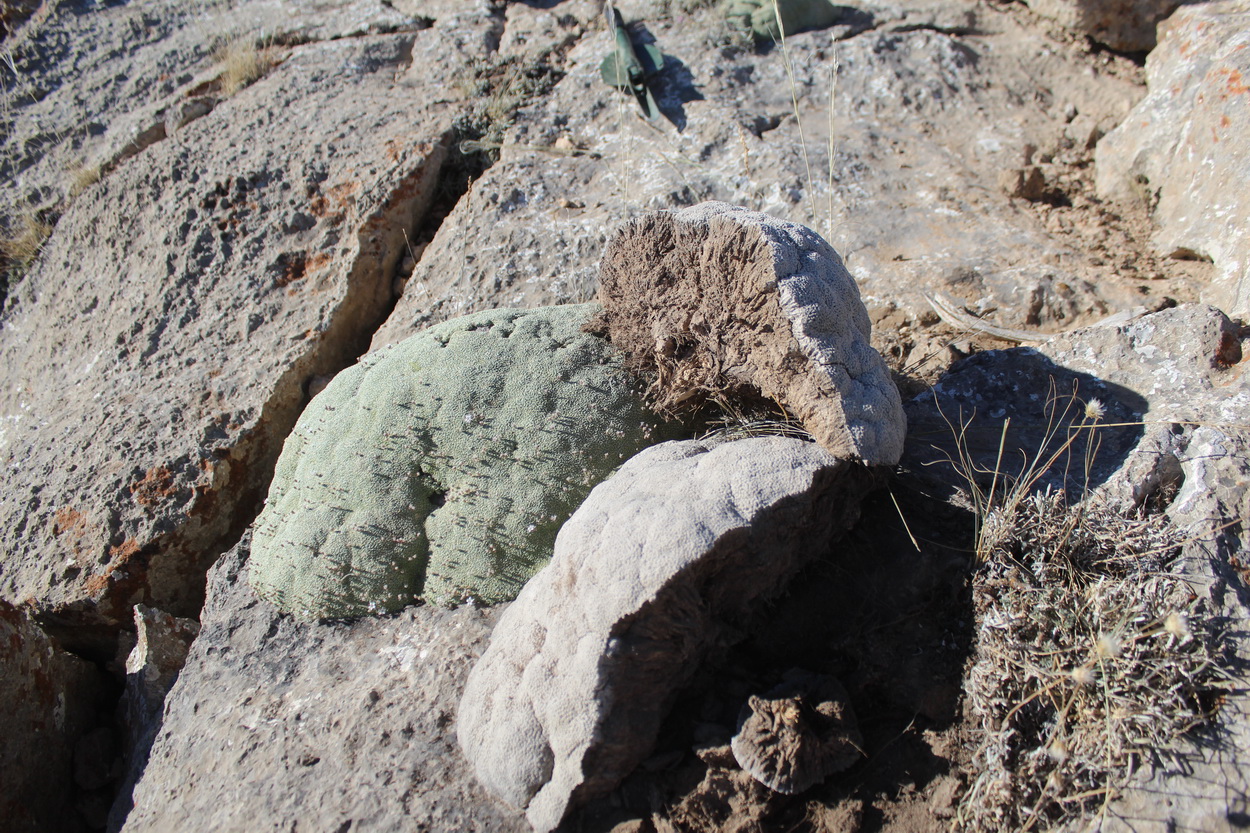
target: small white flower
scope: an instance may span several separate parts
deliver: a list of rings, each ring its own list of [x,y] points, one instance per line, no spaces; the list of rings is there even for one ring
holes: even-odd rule
[[[1189,627],[1187,617],[1182,613],[1174,611],[1168,615],[1164,623],[1164,627],[1167,632],[1178,639],[1183,643],[1192,637],[1192,632]]]
[[[1097,640],[1096,649],[1097,656],[1101,659],[1118,657],[1122,651],[1123,647],[1122,641],[1116,635],[1106,634],[1101,634]]]

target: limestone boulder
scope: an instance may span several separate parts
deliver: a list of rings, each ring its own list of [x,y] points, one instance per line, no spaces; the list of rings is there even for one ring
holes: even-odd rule
[[[677,433],[645,408],[637,384],[607,341],[582,330],[599,305],[589,304],[538,309],[488,311],[445,322],[365,359],[337,376],[304,412],[284,448],[252,543],[251,581],[260,596],[303,618],[338,618],[395,611],[420,599],[439,604],[507,602],[550,557],[557,531],[593,486],[637,451]]]
[[[1184,6],[1160,25],[1160,43],[1146,60],[1148,94],[1121,123],[1098,144],[1096,159],[1098,191],[1107,198],[1142,201],[1150,210],[1158,229],[1152,240],[1156,250],[1170,257],[1213,260],[1216,273],[1201,298],[1233,315],[1250,315],[1250,238],[1243,232],[1250,222],[1250,95],[1244,79],[1250,74],[1250,4],[1240,0],[1219,2]]]
[[[909,428],[904,465],[948,492],[965,489],[971,476],[985,492],[1022,482],[1029,491],[1062,490],[1073,500],[1106,483],[1138,447],[1144,436],[1142,423],[1150,404],[1141,391],[1108,381],[1096,372],[1080,372],[1053,360],[1036,348],[980,352],[956,363],[930,390],[917,396],[906,405]],[[1088,409],[1095,401],[1100,414],[1095,420]],[[1053,459],[1053,466],[1040,464]]]
[[[479,780],[495,795],[523,810],[536,831],[554,830],[573,807],[614,787],[650,752],[666,710],[712,648],[729,644],[753,608],[780,591],[799,568],[852,524],[870,478],[865,468],[837,459],[815,444],[779,437],[759,437],[712,446],[696,441],[667,443],[642,451],[593,492],[559,532],[554,560],[529,583],[500,619],[489,646],[471,673],[457,715],[457,737]]]
[[[453,610],[412,606],[392,617],[366,617],[351,623],[301,623],[256,596],[247,580],[250,533],[212,569],[200,633],[166,702],[163,720],[123,831],[238,831],[309,829],[378,831],[416,829],[519,833],[528,829],[523,817],[490,799],[473,779],[455,744],[453,716],[467,673],[484,646],[498,613],[466,606]]]

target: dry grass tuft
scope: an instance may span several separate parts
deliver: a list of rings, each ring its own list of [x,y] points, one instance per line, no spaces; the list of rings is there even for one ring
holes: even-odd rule
[[[1092,500],[1069,506],[1061,493],[1045,492],[1005,499],[991,508],[983,522],[984,560],[973,580],[973,597],[978,626],[977,646],[966,681],[966,707],[973,722],[979,724],[979,741],[956,819],[958,829],[976,831],[1047,829],[1100,813],[1137,770],[1167,763],[1180,754],[1182,736],[1211,717],[1227,682],[1223,642],[1206,598],[1164,570],[1181,546],[1180,536],[1165,516],[1127,517]]]
[[[53,229],[52,224],[44,221],[37,214],[29,213],[21,217],[18,227],[0,239],[0,252],[6,260],[24,270],[33,262]]]
[[[72,199],[78,196],[89,187],[101,179],[103,171],[99,163],[91,164],[83,162],[72,168],[69,173],[68,197]]]
[[[1045,406],[1045,429],[1037,449],[1023,460],[1015,472],[1008,469],[1005,453],[1011,419],[1004,420],[1000,433],[997,457],[992,468],[979,464],[969,449],[970,418],[955,425],[938,405],[938,411],[954,435],[957,459],[948,456],[947,461],[967,484],[967,493],[976,522],[975,539],[977,564],[984,564],[997,545],[996,536],[1013,531],[1010,520],[1021,502],[1038,490],[1040,484],[1050,473],[1063,469],[1065,482],[1069,480],[1075,465],[1088,485],[1100,442],[1099,431],[1105,408],[1097,399],[1081,400],[1075,386],[1070,394],[1060,395],[1052,377]]]
[[[227,42],[218,48],[214,55],[214,59],[223,66],[220,79],[221,95],[228,97],[233,95],[265,75],[277,62],[272,50],[259,46],[255,40],[248,38],[238,38]]]

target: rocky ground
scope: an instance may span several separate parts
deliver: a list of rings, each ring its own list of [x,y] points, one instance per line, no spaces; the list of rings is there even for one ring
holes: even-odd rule
[[[592,301],[608,239],[640,214],[720,199],[815,229],[831,243],[854,278],[908,414],[907,450],[843,536],[820,545],[789,587],[745,620],[676,691],[653,748],[622,783],[572,809],[568,829],[668,830],[1235,829],[1250,823],[1247,646],[1250,393],[1243,357],[1250,303],[1249,5],[1240,0],[1181,6],[1166,2],[875,0],[840,8],[831,26],[757,43],[711,0],[620,0],[632,37],[667,56],[651,84],[663,118],[650,122],[599,74],[613,43],[598,0],[342,0],[338,2],[50,0],[1,4],[0,311],[0,620],[5,732],[0,739],[0,799],[16,830],[529,829],[524,815],[482,788],[455,740],[458,701],[500,608],[411,606],[393,615],[306,623],[256,596],[247,580],[253,531],[284,443],[311,399],[344,368],[433,324],[475,311]],[[729,747],[742,705],[796,667],[839,678],[858,717],[862,758],[802,794],[775,793],[741,769]],[[1043,513],[1028,495],[1049,486],[1113,519]]]

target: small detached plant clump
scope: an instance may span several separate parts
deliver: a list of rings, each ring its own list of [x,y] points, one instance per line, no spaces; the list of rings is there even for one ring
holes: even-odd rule
[[[977,644],[967,679],[967,707],[981,734],[956,822],[959,830],[984,831],[1046,829],[1098,814],[1137,771],[1171,763],[1167,756],[1180,754],[1179,738],[1211,716],[1225,682],[1222,641],[1206,599],[1166,569],[1182,544],[1178,532],[1165,515],[1130,517],[1091,498],[1073,506],[1058,492],[1047,491],[1005,501],[983,518],[979,569],[973,580],[973,601],[978,624]]]

